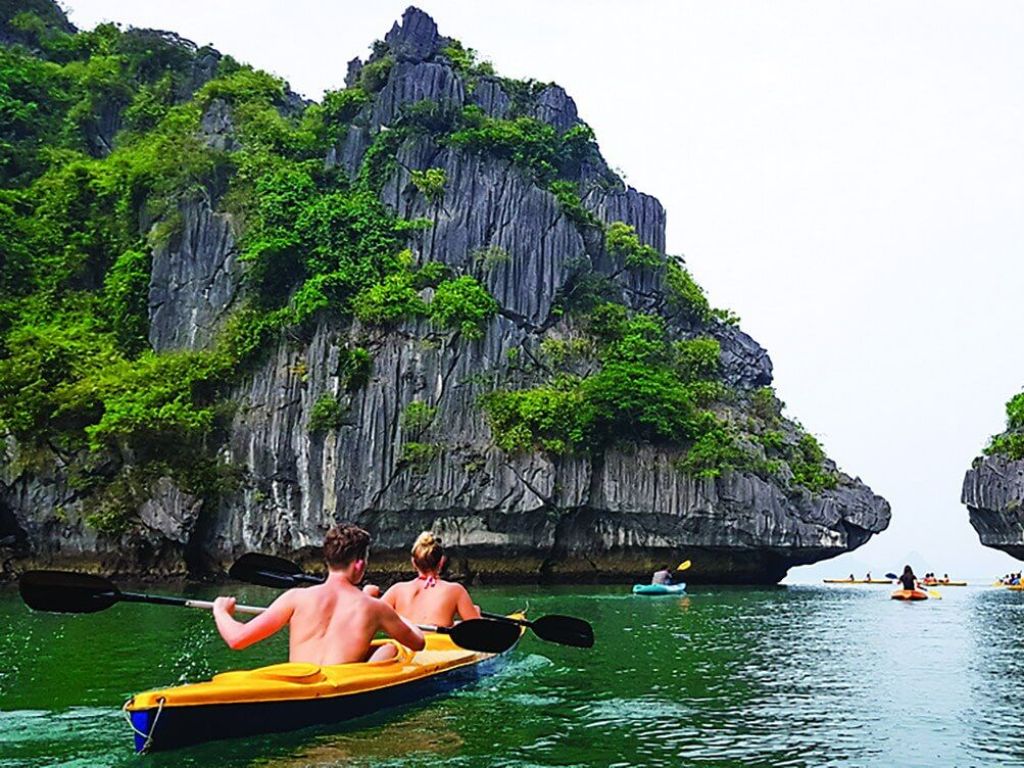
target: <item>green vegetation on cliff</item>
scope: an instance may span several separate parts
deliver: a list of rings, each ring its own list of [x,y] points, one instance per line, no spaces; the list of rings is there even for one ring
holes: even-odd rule
[[[525,112],[542,87],[540,83],[500,80],[512,103],[505,118],[490,117],[481,108],[426,101],[404,106],[389,130],[377,132],[352,176],[323,160],[354,126],[361,126],[398,65],[383,45],[361,70],[356,86],[326,93],[322,104],[305,104],[279,79],[164,33],[105,25],[77,34],[37,2],[4,5],[0,28],[15,44],[0,47],[0,432],[16,438],[21,462],[43,455],[60,455],[87,504],[90,524],[113,533],[129,524],[148,483],[165,473],[196,494],[215,494],[235,481],[235,473],[215,460],[234,410],[226,395],[271,346],[283,338],[305,340],[323,317],[386,334],[407,320],[466,342],[481,339],[502,308],[486,288],[487,274],[509,263],[509,254],[495,244],[469,255],[463,272],[435,262],[418,263],[411,247],[432,220],[402,218],[382,201],[381,192],[396,173],[407,173],[405,195],[424,200],[437,216],[449,182],[444,167],[400,169],[395,156],[404,142],[427,138],[440,150],[481,154],[504,162],[553,198],[593,251],[617,264],[615,276],[597,271],[582,254],[538,340],[542,365],[526,379],[503,381],[481,399],[499,447],[507,451],[594,452],[626,438],[679,449],[681,471],[708,477],[735,468],[782,476],[817,491],[835,481],[816,442],[741,417],[751,396],[723,384],[719,344],[709,333],[726,315],[714,309],[683,264],[651,247],[624,221],[601,222],[585,202],[584,169],[604,168],[591,129],[580,123],[562,132]],[[149,343],[151,254],[180,242],[188,208],[201,204],[229,216],[240,248],[245,290],[211,343],[198,350],[154,351]],[[343,391],[312,403],[307,428],[319,437],[343,425],[350,394],[367,385],[373,370],[372,354],[359,338],[348,340],[337,370]],[[400,461],[418,472],[441,453],[441,443],[425,438],[434,411],[409,409]],[[662,308],[628,310],[618,272],[654,277],[663,295]],[[494,72],[453,41],[440,53],[471,87]],[[620,183],[599,169],[599,185]]]
[[[1007,427],[1005,431],[992,437],[984,450],[985,455],[1003,455],[1014,460],[1024,459],[1024,393],[1018,393],[1006,403]]]
[[[365,69],[362,87],[335,94],[322,107],[292,108],[282,80],[219,58],[211,79],[187,94],[192,63],[205,54],[155,34],[103,25],[92,32],[68,34],[24,12],[10,21],[33,45],[0,48],[0,182],[0,428],[18,439],[26,456],[34,444],[77,456],[83,485],[97,500],[93,523],[112,531],[134,503],[124,487],[169,472],[196,493],[214,489],[217,473],[195,471],[200,464],[214,465],[215,436],[231,413],[222,397],[260,351],[286,327],[300,327],[322,311],[370,317],[428,315],[444,326],[475,336],[497,305],[469,275],[442,280],[442,270],[421,267],[415,288],[406,242],[428,223],[397,219],[375,194],[395,145],[384,138],[367,155],[363,173],[354,181],[323,168],[323,157],[345,119],[351,119],[386,75],[386,66]],[[148,288],[152,247],[177,235],[183,205],[196,198],[212,200],[243,224],[241,241],[249,303],[237,310],[211,347],[200,351],[154,352],[148,345]],[[200,118],[216,102],[227,105],[238,148],[226,152],[203,138]],[[309,426],[315,433],[338,425],[342,406],[324,401],[315,404]],[[366,382],[368,365],[365,349],[347,359],[349,383]],[[398,283],[411,295],[406,305],[395,304],[387,286]],[[425,306],[416,291],[433,284],[440,301]],[[426,193],[433,196],[444,180],[427,171]],[[107,136],[99,122],[106,110],[116,115]]]

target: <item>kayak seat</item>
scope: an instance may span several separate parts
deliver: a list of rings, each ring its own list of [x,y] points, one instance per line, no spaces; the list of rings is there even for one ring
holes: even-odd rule
[[[388,638],[386,639],[376,640],[372,641],[371,646],[374,649],[381,646],[389,644],[394,646],[397,650],[396,656],[385,660],[369,662],[363,662],[368,666],[376,667],[397,664],[405,664],[409,662],[413,656],[413,652],[408,648],[393,639]]]
[[[250,674],[250,678],[285,681],[299,683],[311,683],[320,682],[326,678],[318,665],[306,663],[294,663],[286,662],[253,670]]]
[[[269,680],[308,684],[322,682],[325,678],[319,666],[314,664],[286,662],[250,670],[226,672],[214,676],[213,680],[219,682],[240,681],[244,679]]]
[[[324,673],[324,668],[314,664],[298,662],[285,662],[251,670],[226,672],[214,676],[213,680],[217,682],[226,682],[246,680],[267,680],[306,684],[322,683],[329,678]],[[373,641],[373,647],[389,643],[398,649],[397,655],[390,659],[372,662],[358,662],[327,666],[328,671],[357,667],[376,670],[396,665],[408,664],[413,655],[412,651],[393,640],[386,639]]]

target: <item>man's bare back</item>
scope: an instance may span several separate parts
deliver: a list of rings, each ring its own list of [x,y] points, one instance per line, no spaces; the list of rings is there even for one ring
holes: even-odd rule
[[[214,616],[219,632],[232,649],[241,649],[266,638],[285,626],[289,626],[289,661],[326,665],[385,659],[395,655],[396,650],[392,644],[383,645],[370,655],[371,641],[376,633],[383,632],[412,650],[420,650],[426,645],[422,632],[402,619],[391,606],[362,592],[357,586],[365,571],[369,536],[356,526],[345,525],[330,531],[324,548],[331,553],[328,559],[329,573],[325,583],[316,586],[289,590],[275,600],[267,610],[247,623],[238,622],[232,616],[236,599],[232,597],[219,597],[214,603]],[[346,556],[352,548],[360,554],[356,559],[346,560]]]
[[[443,626],[451,626],[457,616],[463,620],[481,617],[479,609],[473,602],[468,592],[461,584],[436,579],[432,582],[421,578],[417,578],[410,581],[394,584],[383,596],[382,601],[394,608],[397,613],[413,623]]]

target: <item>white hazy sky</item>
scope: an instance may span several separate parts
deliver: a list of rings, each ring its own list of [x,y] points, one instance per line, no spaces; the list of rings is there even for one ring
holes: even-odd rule
[[[798,579],[870,567],[877,573],[900,567],[913,552],[915,569],[986,577],[1020,566],[1006,555],[981,547],[958,499],[964,472],[990,435],[1003,427],[1005,401],[1024,385],[1024,356],[1013,351],[1024,325],[1019,305],[1024,277],[1024,4],[1014,2],[951,2],[940,0],[788,0],[672,2],[421,0],[444,34],[461,38],[506,75],[557,81],[574,97],[610,164],[622,170],[630,184],[659,198],[668,211],[668,250],[683,254],[714,303],[736,310],[744,328],[771,352],[780,397],[846,471],[859,476],[893,504],[890,530],[849,556],[791,574]],[[170,30],[288,79],[294,89],[313,99],[342,84],[346,62],[384,35],[408,3],[401,0],[334,2],[250,0],[67,0],[71,21],[85,29],[103,21]]]

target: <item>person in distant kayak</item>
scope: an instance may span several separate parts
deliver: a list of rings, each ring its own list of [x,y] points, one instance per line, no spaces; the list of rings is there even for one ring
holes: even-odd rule
[[[418,628],[403,620],[390,605],[363,592],[358,586],[367,568],[370,539],[368,532],[348,523],[332,527],[324,538],[323,555],[329,570],[324,584],[289,590],[276,599],[264,613],[244,623],[234,620],[235,597],[221,597],[214,601],[213,612],[218,631],[231,649],[243,649],[272,635],[287,625],[289,629],[289,661],[325,665],[384,660],[395,656],[398,650],[390,642],[372,649],[371,640],[380,631],[416,652],[425,648],[425,638]]]
[[[872,581],[871,573],[869,571],[866,575],[865,580],[868,582]]]
[[[413,580],[393,584],[384,594],[381,600],[406,619],[415,623],[450,626],[459,618],[465,620],[481,617],[480,608],[474,604],[467,590],[460,584],[443,580],[441,576],[447,561],[441,538],[426,530],[418,536],[412,548],[411,561],[417,575]]]
[[[855,578],[854,574],[851,573],[849,576],[848,580],[851,582],[855,582]]]
[[[906,565],[902,574],[898,579],[904,590],[913,591],[917,588],[917,579],[910,565]]]
[[[663,565],[662,568],[654,573],[651,580],[651,585],[672,585],[674,582],[673,575],[669,569],[668,565]]]

